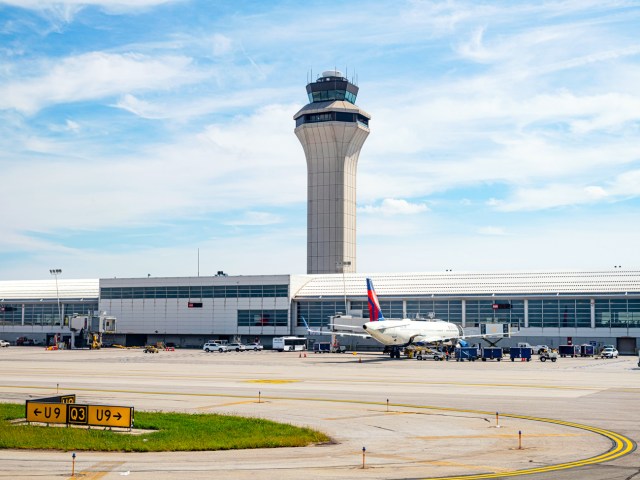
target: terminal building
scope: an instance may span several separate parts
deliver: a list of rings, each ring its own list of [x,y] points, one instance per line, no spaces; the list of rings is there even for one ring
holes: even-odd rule
[[[262,342],[268,348],[273,337],[288,335],[306,335],[303,317],[313,328],[326,327],[334,314],[345,313],[357,318],[368,316],[365,278],[372,277],[385,318],[426,318],[432,316],[461,325],[468,334],[477,333],[483,323],[509,323],[514,337],[500,341],[500,346],[511,346],[523,341],[555,347],[570,342],[577,344],[593,342],[597,345],[612,344],[622,353],[633,354],[638,350],[637,338],[640,334],[640,271],[613,270],[588,272],[451,272],[433,273],[280,275],[144,278],[85,280],[58,279],[58,290],[53,280],[0,282],[0,338],[13,342],[22,335],[43,343],[50,342],[56,333],[61,338],[69,335],[69,320],[71,316],[97,310],[117,317],[117,332],[106,337],[106,342],[132,346],[161,341],[183,347],[201,347],[206,340],[219,339]],[[342,337],[342,343],[354,349],[383,348],[374,341]]]

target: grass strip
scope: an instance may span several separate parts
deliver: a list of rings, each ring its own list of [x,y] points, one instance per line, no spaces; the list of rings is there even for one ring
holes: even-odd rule
[[[154,430],[146,434],[136,435],[95,428],[90,429],[27,425],[11,425],[10,420],[24,418],[24,404],[0,404],[0,448],[29,449],[46,449],[70,451],[112,451],[135,452],[184,451],[201,451],[305,446],[330,441],[326,434],[307,428],[302,428],[262,419],[213,414],[164,413],[135,411],[134,429]]]

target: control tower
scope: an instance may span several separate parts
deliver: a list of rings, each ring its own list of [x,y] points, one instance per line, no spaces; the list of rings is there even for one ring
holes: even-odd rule
[[[307,84],[306,88],[310,102],[293,116],[296,123],[295,133],[302,145],[306,156],[308,175],[307,226],[307,274],[356,272],[356,172],[360,150],[369,134],[370,115],[355,105],[358,87],[347,80],[340,71],[325,71],[315,82]]]

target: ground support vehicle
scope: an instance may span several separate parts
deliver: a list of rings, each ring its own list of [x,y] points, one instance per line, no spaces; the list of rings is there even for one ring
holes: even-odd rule
[[[4,340],[0,340],[0,347],[9,347],[10,345],[10,343],[9,342]]]
[[[36,345],[36,344],[35,340],[25,337],[18,337],[16,341],[16,346],[31,346]]]
[[[282,352],[285,351],[303,351],[307,349],[307,337],[301,337],[288,336],[284,337],[277,337],[273,338],[272,349]]]
[[[555,351],[549,350],[547,351],[539,354],[539,358],[541,362],[546,362],[544,361],[549,360],[552,362],[556,362],[558,358],[558,353]]]
[[[317,342],[313,344],[313,352],[316,353],[330,353],[331,351],[331,343],[329,342]]]
[[[147,345],[143,351],[143,353],[158,353],[159,350],[158,349],[155,345]]]
[[[244,344],[238,343],[231,343],[226,345],[229,351],[234,351],[238,352],[247,350],[246,349],[246,347]]]
[[[580,345],[580,356],[583,357],[590,357],[595,355],[595,346],[590,344],[584,344]]]
[[[501,361],[503,357],[503,352],[502,348],[498,347],[484,347],[481,352],[481,358],[483,362],[489,359],[494,359],[498,361]]]
[[[527,362],[531,360],[532,352],[532,347],[512,347],[510,350],[510,355],[511,361],[515,361],[518,357],[522,361],[527,361]]]
[[[208,342],[203,346],[203,350],[208,353],[216,351],[221,353],[229,351],[226,345],[219,344],[219,343],[212,342]]]
[[[560,345],[558,350],[561,357],[576,357],[580,355],[580,347],[576,345]]]
[[[478,352],[478,347],[459,347],[455,349],[455,355],[456,361],[462,361],[466,360],[471,361],[475,361],[479,357]]]
[[[423,360],[432,359],[435,361],[440,361],[449,360],[449,357],[445,353],[440,351],[427,349],[428,350],[417,352],[415,356],[417,360]]]
[[[246,349],[249,350],[257,351],[265,349],[264,348],[264,346],[262,344],[256,343],[246,344]]]
[[[517,346],[522,348],[523,347],[528,347],[532,349],[532,353],[537,354],[550,350],[550,349],[547,345],[541,344],[533,346],[528,343],[524,342],[520,342]]]

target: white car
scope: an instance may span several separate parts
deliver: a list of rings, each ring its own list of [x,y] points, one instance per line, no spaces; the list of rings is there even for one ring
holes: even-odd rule
[[[250,350],[257,351],[265,349],[263,348],[265,347],[261,344],[257,343],[253,343],[246,345],[246,350]]]
[[[226,345],[228,349],[228,351],[235,351],[237,352],[244,351],[248,348],[243,344],[239,343],[232,343]]]
[[[9,347],[10,345],[10,343],[9,342],[4,340],[0,340],[0,347]]]
[[[203,346],[203,350],[208,353],[211,352],[217,351],[221,353],[229,351],[227,345],[224,345],[213,342],[208,342]]]
[[[618,350],[613,347],[607,347],[602,350],[601,355],[602,358],[617,358],[618,356]]]

